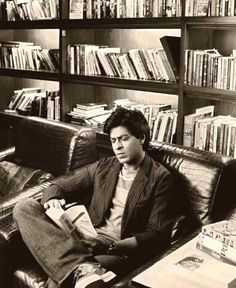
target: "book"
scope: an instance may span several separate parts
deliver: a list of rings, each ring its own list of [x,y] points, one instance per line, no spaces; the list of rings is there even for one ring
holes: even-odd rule
[[[203,226],[201,230],[202,235],[205,235],[216,240],[217,241],[224,243],[222,244],[228,245],[233,248],[236,248],[236,221],[234,220],[224,220],[218,222],[206,225]]]
[[[78,108],[82,110],[86,110],[86,111],[95,109],[103,107],[107,107],[107,104],[92,102],[88,102],[90,103],[82,103],[76,104],[76,108]]]
[[[210,255],[221,261],[232,265],[236,265],[236,249],[231,246],[230,242],[230,238],[225,238],[221,241],[218,240],[202,233],[199,233],[199,236],[198,241],[196,247],[200,250],[204,251],[205,253]]]
[[[220,261],[198,249],[196,247],[198,240],[198,235],[196,237],[162,259],[158,261],[132,279],[132,282],[147,287],[156,287],[161,288],[174,287],[181,288],[185,287],[192,288],[232,288],[236,287],[236,266]]]
[[[46,214],[56,225],[66,232],[70,234],[74,232],[78,232],[81,237],[86,239],[99,237],[92,223],[86,208],[84,205],[78,205],[73,204],[68,206],[64,208],[57,208],[51,207],[45,211]]]
[[[160,41],[165,51],[168,61],[175,76],[176,80],[180,79],[179,78],[180,62],[180,39],[182,38],[175,36],[164,36],[160,38]]]

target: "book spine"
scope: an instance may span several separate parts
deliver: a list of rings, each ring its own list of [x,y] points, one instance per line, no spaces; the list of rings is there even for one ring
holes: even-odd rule
[[[216,258],[225,262],[232,264],[236,264],[236,249],[233,248],[228,245],[226,245],[208,236],[204,235],[201,232],[199,235],[199,239],[196,246],[198,249],[202,250]]]

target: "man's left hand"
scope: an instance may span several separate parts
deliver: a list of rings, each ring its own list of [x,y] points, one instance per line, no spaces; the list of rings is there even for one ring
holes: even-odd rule
[[[95,239],[83,240],[82,241],[83,245],[94,255],[98,255],[107,254],[107,252],[110,246],[113,242],[113,241],[97,238],[93,238]]]

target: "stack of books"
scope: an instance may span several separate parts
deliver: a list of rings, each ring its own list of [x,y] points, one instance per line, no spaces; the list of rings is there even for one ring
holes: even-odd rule
[[[112,111],[108,109],[104,109],[107,108],[107,104],[99,103],[82,103],[80,104],[76,104],[76,108],[75,106],[67,115],[69,119],[69,122],[72,123],[81,125],[86,126],[93,126],[97,127],[103,125],[108,117],[109,117]]]
[[[118,47],[111,47],[86,44],[74,44],[68,46],[68,73],[75,74],[80,74],[94,76],[106,76],[123,78],[137,80],[135,79],[150,80],[175,82],[177,81],[176,69],[175,62],[169,58],[170,53],[166,53],[164,48],[140,49],[132,49],[125,53]],[[176,55],[178,52],[178,47],[174,45],[175,53]]]
[[[104,0],[70,0],[70,19],[85,19],[98,18],[96,19],[105,18],[125,18],[162,17],[181,17],[181,0],[169,0],[165,1],[151,0]]]
[[[172,109],[171,105],[163,103],[164,104],[143,104],[135,102],[125,98],[126,99],[118,99],[113,102],[113,109],[119,107],[123,107],[127,109],[140,110],[144,115],[149,125],[151,134],[151,141],[156,142],[163,142],[172,143],[176,132],[177,114],[176,109]]]
[[[59,18],[59,0],[0,0],[0,20],[14,21],[17,20],[39,20],[46,19]]]
[[[219,89],[236,90],[236,82],[235,78],[236,66],[236,49],[233,49],[231,55],[227,56],[221,55],[216,49],[200,50],[196,50],[186,49],[185,52],[185,80],[184,80],[187,85],[199,86],[200,87],[206,87]]]
[[[35,45],[31,42],[13,41],[0,41],[0,68],[9,68],[29,70],[42,70],[53,71],[53,72],[57,71],[59,66],[58,59],[59,49],[43,49],[41,46]]]
[[[213,116],[214,112],[214,106],[207,106],[202,108],[196,109],[195,113],[188,115],[184,116],[184,137],[183,142],[184,146],[190,147],[194,147],[199,149],[230,156],[236,158],[236,118],[229,115],[221,115]]]
[[[197,248],[214,257],[224,262],[231,264],[236,265],[236,222],[235,218],[230,220],[226,220],[211,224],[203,226],[201,230],[197,244]]]
[[[7,107],[4,111],[10,113],[18,113],[21,115],[25,115],[38,116],[44,118],[55,120],[60,120],[60,100],[59,91],[44,91],[40,88],[24,88],[20,90],[15,90]]]

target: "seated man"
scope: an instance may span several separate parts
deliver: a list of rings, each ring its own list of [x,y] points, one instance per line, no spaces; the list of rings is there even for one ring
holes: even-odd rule
[[[117,108],[106,121],[103,131],[108,134],[110,138],[115,157],[105,158],[80,170],[74,175],[52,181],[51,186],[45,190],[41,204],[32,199],[24,199],[16,205],[14,211],[14,218],[24,241],[34,257],[48,275],[47,287],[103,287],[104,283],[103,279],[112,271],[116,274],[126,273],[135,266],[139,265],[169,244],[173,221],[175,217],[174,208],[174,186],[173,177],[168,170],[148,156],[146,152],[148,148],[150,139],[150,131],[144,115],[139,111],[134,111],[121,108]],[[89,215],[99,237],[85,241],[76,235],[69,235],[52,223],[45,213],[46,208],[63,206],[72,192],[78,194],[78,201],[81,193],[85,189],[92,189],[93,193],[89,209]]]

